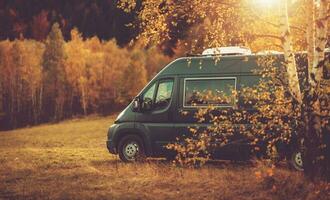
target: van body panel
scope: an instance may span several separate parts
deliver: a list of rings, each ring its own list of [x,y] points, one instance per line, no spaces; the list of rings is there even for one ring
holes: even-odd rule
[[[133,122],[137,121],[136,120],[136,112],[133,112],[132,105],[132,101],[117,117],[115,120],[115,123]]]
[[[148,134],[150,141],[153,154],[158,155],[162,155],[164,151],[166,151],[165,145],[173,141],[174,125],[173,115],[176,108],[177,84],[177,78],[174,76],[159,76],[153,80],[145,90],[146,92],[154,84],[156,84],[156,94],[158,91],[157,86],[164,80],[173,80],[173,84],[172,89],[170,102],[168,104],[165,108],[159,109],[143,112],[138,112],[136,115],[136,121],[137,127],[143,127],[142,129]]]
[[[143,140],[147,156],[152,156],[156,157],[165,155],[168,151],[165,147],[168,143],[176,142],[176,138],[191,136],[190,127],[198,127],[202,130],[207,128],[210,124],[207,120],[203,122],[199,122],[195,115],[200,107],[186,106],[185,92],[185,81],[200,79],[223,79],[235,78],[236,82],[235,84],[236,90],[241,91],[245,87],[256,87],[262,77],[255,71],[259,69],[258,65],[264,57],[271,57],[275,60],[274,65],[285,70],[283,64],[284,58],[283,54],[272,54],[270,55],[254,55],[232,56],[217,57],[213,56],[189,57],[178,58],[170,63],[159,72],[141,91],[136,98],[140,98],[154,85],[159,86],[162,80],[173,79],[173,86],[170,101],[166,107],[161,109],[145,111],[137,111],[133,112],[133,102],[129,104],[116,120],[114,125],[109,128],[107,145],[110,153],[117,153],[115,149],[120,137],[128,132],[132,134],[139,134]],[[239,155],[245,157],[251,147],[243,135],[237,132],[230,139],[229,143],[213,152],[213,158],[230,159]],[[231,106],[219,106],[218,111],[220,112],[225,110],[229,112],[235,111],[252,113],[257,111],[245,105],[240,94],[235,104]],[[299,72],[305,73],[306,67],[306,56],[302,53],[298,55],[297,62],[299,66]],[[233,125],[237,126],[242,125],[250,127],[249,123],[245,121],[240,121]],[[300,84],[302,85],[303,76],[300,76]],[[286,80],[285,74],[282,80]]]
[[[221,73],[223,74],[230,73],[237,73],[240,69],[239,70],[241,61],[242,63],[242,58],[229,59],[227,58],[221,58],[217,62],[214,58],[210,57],[202,57],[198,58],[182,58],[178,59],[174,62],[173,62],[162,70],[160,73],[163,75],[200,75],[209,74],[209,75]]]

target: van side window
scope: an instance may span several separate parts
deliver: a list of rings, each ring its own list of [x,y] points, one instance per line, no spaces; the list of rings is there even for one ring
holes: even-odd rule
[[[154,105],[155,110],[156,109],[161,109],[166,108],[169,104],[171,99],[173,87],[173,80],[169,79],[165,80],[160,81],[158,86],[157,93]]]
[[[184,97],[184,107],[201,107],[210,105],[214,106],[225,107],[229,107],[234,105],[235,101],[235,97],[234,93],[236,90],[236,77],[223,77],[221,78],[217,77],[214,78],[186,78],[184,81],[185,88]]]

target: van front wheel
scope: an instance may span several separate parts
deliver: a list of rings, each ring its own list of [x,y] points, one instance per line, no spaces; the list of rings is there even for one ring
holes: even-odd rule
[[[135,135],[125,135],[120,141],[118,145],[118,153],[121,160],[125,162],[130,162],[141,161],[145,159],[145,154],[144,150],[143,143],[140,137]]]

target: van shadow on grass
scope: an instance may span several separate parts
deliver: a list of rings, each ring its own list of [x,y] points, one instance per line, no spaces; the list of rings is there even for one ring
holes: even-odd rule
[[[144,167],[147,165],[155,167],[164,168],[175,167],[182,168],[186,168],[174,163],[173,161],[165,160],[167,159],[155,158],[148,158],[148,159],[142,162],[126,163],[124,162],[119,159],[99,160],[91,161],[91,165],[96,168],[100,170],[108,170],[109,168],[118,170],[122,168],[135,168]],[[233,169],[241,169],[246,168],[246,169],[255,167],[256,166],[256,162],[252,160],[244,161],[238,161],[218,160],[208,160],[203,166],[199,167],[192,167],[198,169],[203,168],[228,169],[228,168]]]
[[[101,169],[112,168],[117,169],[127,167],[136,167],[148,165],[160,166],[164,167],[165,166],[171,166],[172,164],[171,162],[164,159],[148,159],[145,161],[129,163],[124,162],[117,158],[118,159],[99,160],[95,160],[90,163],[92,166]]]

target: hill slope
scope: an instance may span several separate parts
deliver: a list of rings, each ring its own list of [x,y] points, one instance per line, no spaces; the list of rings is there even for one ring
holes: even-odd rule
[[[4,132],[0,132],[0,199],[306,199],[330,199],[330,186],[325,184],[309,184],[302,178],[301,174],[283,169],[271,169],[259,164],[248,163],[236,164],[225,162],[212,162],[200,169],[180,168],[161,160],[154,159],[144,163],[126,164],[119,161],[117,157],[109,154],[105,146],[107,128],[113,121],[114,117],[103,118],[95,117],[85,119],[71,120],[56,124],[50,124]]]

